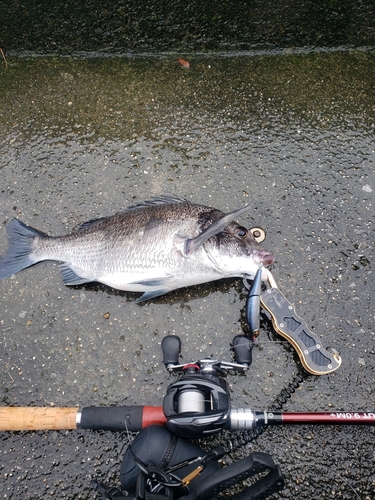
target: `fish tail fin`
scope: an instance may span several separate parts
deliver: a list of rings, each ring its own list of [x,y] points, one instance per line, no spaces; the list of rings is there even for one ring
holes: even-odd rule
[[[33,250],[33,241],[36,236],[46,238],[45,234],[24,224],[24,223],[17,219],[14,219],[7,225],[6,230],[8,237],[8,250],[0,259],[0,279],[6,278],[38,262],[38,259],[32,258],[31,254]]]

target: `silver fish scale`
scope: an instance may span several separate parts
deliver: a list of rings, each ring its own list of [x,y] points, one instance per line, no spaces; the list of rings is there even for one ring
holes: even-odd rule
[[[192,204],[186,202],[172,205],[158,205],[138,206],[119,214],[87,223],[78,230],[66,236],[45,239],[37,238],[35,242],[35,250],[32,256],[37,260],[57,260],[67,262],[74,262],[87,263],[90,270],[96,269],[117,270],[127,271],[131,268],[151,268],[163,262],[167,266],[172,264],[176,259],[173,250],[174,242],[176,237],[187,238],[193,238],[198,235],[207,224],[208,219],[203,217],[204,222],[202,225],[202,214],[213,214],[212,208]],[[209,218],[216,221],[223,213],[215,209],[216,218]]]

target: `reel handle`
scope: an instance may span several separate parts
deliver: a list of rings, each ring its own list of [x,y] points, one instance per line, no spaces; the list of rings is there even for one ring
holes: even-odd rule
[[[163,354],[163,363],[167,368],[171,365],[178,365],[180,351],[181,349],[181,339],[176,335],[168,335],[163,338],[161,343],[161,347]]]
[[[234,337],[232,342],[233,350],[234,350],[236,363],[249,366],[252,362],[252,350],[253,344],[250,338],[244,335],[238,335]]]

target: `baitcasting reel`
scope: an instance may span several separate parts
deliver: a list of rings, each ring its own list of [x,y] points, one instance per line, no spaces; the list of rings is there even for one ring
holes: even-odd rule
[[[229,392],[226,381],[218,375],[230,371],[243,372],[248,369],[252,361],[252,349],[253,345],[251,339],[243,335],[239,335],[234,338],[232,344],[236,362],[219,361],[206,358],[196,362],[183,365],[178,363],[181,346],[181,342],[178,336],[165,336],[161,344],[163,355],[163,361],[168,371],[175,373],[182,373],[181,377],[169,386],[163,402],[163,410],[167,420],[166,427],[172,432],[180,436],[191,438],[205,437],[220,432],[226,427],[233,427],[231,420],[236,417],[231,409]]]

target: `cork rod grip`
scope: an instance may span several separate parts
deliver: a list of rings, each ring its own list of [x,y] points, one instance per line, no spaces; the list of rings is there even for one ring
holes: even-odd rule
[[[37,407],[0,407],[0,431],[13,431],[50,430],[77,429],[76,418],[79,409],[75,407],[71,408]]]

